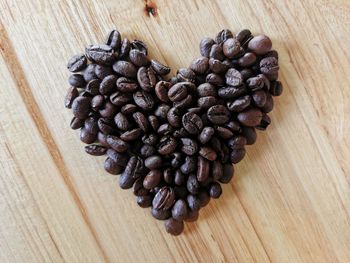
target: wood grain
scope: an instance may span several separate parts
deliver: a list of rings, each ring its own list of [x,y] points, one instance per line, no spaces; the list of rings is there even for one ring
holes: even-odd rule
[[[350,42],[350,2],[343,0],[328,0],[288,1],[228,0],[152,1],[157,9],[157,16],[145,14],[145,1],[95,0],[51,0],[0,0],[0,262],[350,262],[350,135],[350,52],[348,46]],[[102,41],[107,31],[117,27],[126,37],[142,39],[150,45],[150,55],[170,65],[174,69],[189,65],[191,59],[199,55],[198,42],[204,36],[214,36],[222,27],[236,31],[247,26],[255,33],[263,32],[273,38],[274,48],[280,52],[281,77],[285,90],[283,96],[275,100],[275,109],[271,115],[273,123],[266,133],[259,133],[258,143],[248,149],[247,157],[236,168],[236,176],[232,183],[224,186],[224,195],[201,211],[200,218],[196,223],[187,224],[183,235],[175,238],[166,234],[162,222],[155,221],[149,214],[149,210],[138,208],[131,191],[122,191],[117,185],[117,178],[107,175],[102,168],[103,159],[85,155],[77,133],[69,129],[71,113],[63,109],[63,100],[67,87],[66,60],[73,54],[79,52],[88,44]]]

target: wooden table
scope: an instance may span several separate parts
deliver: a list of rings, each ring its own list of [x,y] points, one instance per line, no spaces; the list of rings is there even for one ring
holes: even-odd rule
[[[154,0],[155,16],[144,13],[145,2],[140,0],[127,1],[117,0],[0,0],[0,262],[279,262],[350,262],[350,160],[350,2],[345,0],[272,1],[200,0]],[[235,180],[225,187],[223,196],[201,211],[199,221],[186,225],[184,235],[173,237],[165,233],[162,222],[154,220],[149,214],[149,209],[139,209],[130,191],[122,191],[117,185],[117,178],[106,174],[102,167],[103,158],[97,158],[86,155],[77,133],[68,128],[72,113],[62,107],[67,85],[66,61],[72,54],[82,51],[87,44],[101,42],[108,31],[116,27],[128,38],[141,38],[149,44],[151,56],[169,64],[174,69],[189,65],[191,59],[199,55],[198,42],[204,36],[214,36],[222,27],[236,31],[247,26],[255,33],[263,32],[273,39],[274,47],[280,52],[281,78],[285,88],[283,96],[276,99],[275,109],[271,115],[273,123],[266,133],[259,133],[258,143],[248,148],[248,155],[236,168]]]

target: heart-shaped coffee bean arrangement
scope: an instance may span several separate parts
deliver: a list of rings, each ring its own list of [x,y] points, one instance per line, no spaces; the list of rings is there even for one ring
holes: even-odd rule
[[[74,116],[71,122],[71,129],[80,129],[80,140],[87,144],[85,151],[93,156],[107,155],[104,165],[106,171],[115,175],[120,174],[119,181],[120,187],[124,189],[132,188],[140,207],[152,207],[151,212],[156,219],[165,220],[166,231],[174,235],[180,234],[184,227],[183,221],[193,221],[197,219],[200,208],[208,204],[210,198],[219,198],[222,192],[221,183],[226,184],[232,179],[234,172],[233,164],[242,160],[246,153],[245,146],[253,144],[256,140],[256,129],[265,130],[271,121],[267,113],[273,109],[273,96],[279,96],[282,92],[282,86],[278,79],[278,53],[272,49],[271,39],[264,35],[252,36],[251,32],[245,29],[234,35],[228,30],[223,30],[214,38],[203,38],[199,45],[201,57],[194,59],[189,68],[179,68],[175,77],[165,78],[171,69],[155,60],[150,60],[147,56],[147,45],[138,39],[131,42],[126,38],[122,40],[119,32],[115,29],[109,34],[105,44],[87,46],[84,54],[76,55],[69,60],[68,68],[73,74],[69,78],[70,87],[65,100],[65,106],[72,109]]]

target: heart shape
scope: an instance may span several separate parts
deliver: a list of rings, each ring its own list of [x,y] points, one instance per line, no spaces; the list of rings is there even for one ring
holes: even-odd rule
[[[279,96],[282,92],[282,86],[278,79],[278,53],[272,49],[271,39],[264,35],[253,36],[247,28],[234,35],[226,29],[219,32],[215,38],[203,38],[199,44],[201,57],[194,59],[189,68],[180,68],[174,77],[167,79],[166,75],[170,73],[170,68],[155,60],[150,60],[147,56],[147,45],[139,40],[130,41],[125,37],[122,41],[120,33],[116,30],[110,31],[105,44],[87,46],[84,54],[74,55],[68,62],[68,70],[74,73],[69,78],[70,87],[65,99],[65,107],[71,108],[74,116],[71,122],[71,129],[80,129],[80,140],[87,144],[85,151],[93,156],[107,155],[104,165],[105,170],[112,174],[120,174],[119,184],[122,189],[132,188],[140,207],[152,207],[151,213],[156,219],[165,220],[166,231],[174,235],[180,234],[184,227],[183,221],[193,221],[197,219],[199,209],[207,204],[211,198],[219,198],[222,193],[221,185],[230,182],[234,173],[233,165],[242,160],[246,152],[244,146],[254,144],[256,140],[256,129],[265,130],[271,121],[267,113],[273,109],[273,96]]]

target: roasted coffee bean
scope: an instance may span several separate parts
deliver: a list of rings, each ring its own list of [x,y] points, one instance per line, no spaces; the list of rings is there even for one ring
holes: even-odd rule
[[[92,80],[97,78],[96,74],[95,73],[95,69],[96,65],[94,64],[89,64],[84,71],[83,76],[84,79],[86,83],[87,83]]]
[[[162,187],[157,193],[154,198],[152,204],[153,208],[159,210],[167,210],[171,208],[174,203],[175,199],[175,193],[173,188],[169,187]]]
[[[140,150],[140,154],[144,157],[146,158],[152,155],[156,152],[156,148],[155,150],[154,146],[148,144],[144,144],[141,148]]]
[[[87,58],[99,64],[110,64],[112,63],[117,59],[113,50],[110,46],[103,44],[99,44],[101,45],[90,45],[86,47],[85,51]]]
[[[121,153],[127,151],[127,150],[129,146],[128,144],[116,136],[108,135],[107,138],[107,142],[110,146],[110,147],[116,151]]]
[[[217,154],[215,150],[209,147],[201,147],[199,153],[200,155],[206,159],[211,160],[209,161],[213,161],[216,160],[217,156]]]
[[[215,38],[215,42],[218,44],[220,44],[224,42],[228,39],[233,38],[233,36],[232,32],[228,29],[224,29],[222,30],[217,34]]]
[[[240,112],[244,110],[248,107],[250,106],[251,102],[251,97],[248,95],[246,95],[233,100],[227,102],[227,109],[228,107],[229,111],[236,112]]]
[[[70,72],[77,72],[83,70],[87,65],[87,60],[84,54],[80,54],[73,56],[68,62],[67,67]]]
[[[152,68],[150,67],[148,68],[144,67],[140,67],[137,73],[137,79],[139,84],[142,89],[148,92],[152,91],[155,87],[157,81],[156,76]]]
[[[131,42],[131,48],[134,49],[135,49],[142,52],[146,55],[148,54],[148,50],[147,46],[143,41],[139,40],[136,40],[136,39]]]
[[[198,196],[194,195],[191,195],[191,194],[187,196],[187,202],[188,206],[191,211],[198,211],[201,207],[201,202]]]
[[[192,101],[192,96],[190,95],[186,95],[188,96],[183,99],[184,100],[178,101],[173,103],[174,107],[176,107],[180,109],[188,108],[191,105]]]
[[[209,67],[212,72],[217,73],[219,74],[224,72],[228,69],[228,65],[227,65],[223,62],[219,60],[212,58],[210,58],[209,63]]]
[[[171,69],[163,64],[162,65],[159,61],[155,60],[152,59],[151,61],[151,65],[153,69],[157,74],[161,75],[165,75],[169,74]]]
[[[176,185],[181,185],[185,182],[186,178],[184,174],[180,171],[182,170],[177,169],[175,172],[174,181]]]
[[[258,90],[260,91],[257,91],[252,94],[252,98],[254,103],[256,106],[261,108],[262,107],[265,105],[267,96],[266,92],[262,90]]]
[[[179,109],[176,107],[172,107],[167,113],[167,119],[170,124],[174,127],[181,127],[181,115]]]
[[[209,57],[210,52],[212,47],[215,43],[215,41],[211,38],[203,38],[200,42],[200,54],[205,57]]]
[[[226,86],[219,89],[218,92],[219,97],[223,98],[224,99],[231,99],[236,98],[242,95],[247,93],[247,91],[245,87],[243,86],[234,87],[230,86]]]
[[[111,30],[108,35],[106,41],[106,45],[110,46],[114,51],[118,51],[120,47],[121,43],[121,35],[118,30],[114,29],[115,30]]]
[[[271,50],[272,44],[270,38],[264,35],[258,35],[251,39],[248,44],[248,48],[258,55],[262,55],[267,53],[267,52]]]
[[[279,69],[278,62],[278,61],[276,58],[272,57],[265,57],[267,58],[263,58],[260,62],[260,71],[264,74],[266,75],[277,74]]]
[[[254,73],[251,69],[247,68],[243,69],[240,71],[240,72],[244,81],[245,81],[254,75]]]
[[[226,127],[230,129],[231,131],[235,133],[235,132],[239,132],[241,131],[241,127],[239,123],[236,121],[232,121],[227,123],[226,122],[225,127]]]
[[[133,98],[136,105],[140,107],[142,109],[148,111],[146,110],[151,110],[154,106],[155,101],[154,100],[151,94],[152,93],[150,93],[143,91],[138,91],[133,94]]]
[[[150,62],[146,55],[143,52],[136,49],[131,49],[129,53],[129,58],[132,63],[137,66],[140,67],[146,66],[150,64]]]
[[[70,127],[74,130],[81,128],[84,124],[84,119],[80,119],[75,117],[73,117],[70,123]]]
[[[187,174],[191,174],[189,173],[195,172],[195,171],[197,164],[197,158],[193,156],[186,156],[185,161],[181,166],[180,168],[182,173]]]
[[[283,91],[283,87],[281,82],[279,81],[274,81],[271,83],[270,92],[272,96],[279,96],[281,95]]]
[[[67,92],[65,99],[65,102],[64,103],[66,108],[71,108],[72,104],[76,97],[77,98],[79,96],[79,92],[78,92],[77,88],[73,87],[70,87]]]
[[[251,34],[250,30],[246,29],[244,29],[240,31],[236,34],[236,38],[240,43],[242,47],[246,47],[248,43],[251,39],[252,38],[252,34]]]
[[[166,155],[170,154],[174,152],[177,146],[177,140],[174,138],[170,136],[165,136],[160,139],[160,143],[158,145],[158,149],[157,147],[158,152],[162,155]]]
[[[198,150],[198,144],[193,140],[189,138],[181,138],[182,145],[181,150],[181,151],[187,155],[191,156],[195,154]]]
[[[111,75],[114,73],[111,67],[110,66],[100,65],[96,65],[94,71],[95,71],[95,75],[100,79],[101,79],[101,80],[105,78],[106,76]]]
[[[133,141],[137,139],[141,135],[142,131],[140,128],[135,128],[137,129],[131,129],[133,130],[126,131],[120,135],[120,138],[124,141],[128,142],[129,141]]]
[[[219,161],[214,161],[212,164],[212,168],[211,173],[214,181],[221,179],[223,176],[223,166],[221,162]]]
[[[216,131],[219,136],[223,139],[226,140],[232,137],[233,136],[233,132],[231,130],[224,127],[219,126],[219,127],[216,128]]]
[[[262,119],[262,113],[259,109],[253,108],[242,112],[237,115],[237,119],[244,125],[249,127],[253,127],[259,125]]]
[[[112,93],[114,90],[115,92],[116,86],[117,76],[113,75],[108,75],[108,76],[104,78],[100,84],[99,91],[101,94],[106,95]]]
[[[202,97],[197,100],[198,107],[202,109],[207,109],[216,104],[217,100],[214,96],[208,96],[206,97]]]
[[[104,163],[104,169],[109,173],[115,175],[119,174],[121,170],[121,167],[117,165],[118,164],[111,159],[112,158],[107,158]]]
[[[174,204],[172,208],[172,218],[173,218],[180,221],[186,219],[188,214],[188,207],[186,201],[182,199],[178,199]]]
[[[101,156],[105,154],[107,150],[107,148],[103,146],[99,145],[94,144],[96,145],[91,145],[85,146],[85,152],[91,155],[96,156]]]
[[[75,98],[72,104],[72,111],[74,116],[79,119],[84,119],[88,117],[90,110],[90,103],[91,99],[87,97],[84,97],[80,96]]]
[[[222,47],[224,55],[228,58],[231,59],[235,58],[235,57],[240,51],[240,43],[237,39],[233,38],[229,38],[223,43],[223,47]]]
[[[104,118],[99,118],[97,123],[100,131],[105,134],[110,134],[112,133],[114,129],[114,125],[112,121],[110,119]]]
[[[183,232],[184,228],[184,224],[183,221],[179,221],[174,219],[175,218],[170,218],[165,221],[165,228],[168,233],[175,236],[179,235]]]
[[[90,144],[96,141],[97,135],[98,134],[93,134],[88,132],[85,128],[82,128],[80,131],[80,140],[85,143],[88,144]]]
[[[101,80],[99,79],[94,79],[90,81],[86,86],[85,91],[92,95],[93,96],[97,95],[99,94],[99,90],[101,82]]]
[[[224,55],[222,46],[218,44],[213,44],[215,45],[212,45],[209,55],[210,58],[213,58],[221,61],[225,59],[225,55]]]
[[[257,138],[257,135],[255,129],[251,127],[243,127],[242,130],[242,135],[246,138],[247,144],[247,145],[251,145],[255,143]]]
[[[197,167],[198,165],[197,176],[197,180],[200,182],[202,182],[206,180],[209,176],[210,169],[210,165],[207,159],[206,159],[201,156],[198,157],[198,162]]]
[[[102,117],[107,118],[111,118],[116,114],[117,110],[116,106],[111,103],[112,102],[106,101],[103,106],[99,109],[99,113],[101,116]]]
[[[204,83],[200,85],[199,85],[197,89],[197,93],[199,97],[214,96],[214,97],[217,96],[217,92],[215,87],[212,85],[208,83]]]
[[[101,145],[106,147],[108,148],[109,146],[107,142],[107,138],[106,135],[101,132],[98,132],[97,135],[97,140]]]
[[[196,78],[196,75],[191,69],[187,68],[180,68],[177,72],[176,76],[180,82],[194,82]]]
[[[83,75],[79,74],[73,74],[69,77],[68,81],[71,86],[79,88],[83,87],[86,83],[84,79]]]
[[[117,73],[123,76],[130,78],[135,78],[137,74],[137,70],[135,66],[131,63],[126,61],[119,60],[113,64],[113,70]]]
[[[192,194],[198,194],[200,186],[198,181],[195,175],[190,175],[187,180],[186,187],[187,185],[187,190]]]
[[[182,117],[182,124],[183,126],[186,130],[188,132],[191,134],[196,134],[200,133],[203,127],[203,123],[200,117],[197,115],[191,112],[187,113]]]
[[[146,176],[143,181],[143,184],[144,188],[149,189],[151,189],[155,187],[160,183],[162,175],[162,172],[159,170],[151,170]]]
[[[210,196],[207,192],[206,190],[201,190],[198,195],[199,200],[200,198],[201,207],[202,207],[206,206],[209,202],[210,200]]]
[[[125,170],[123,171],[119,178],[119,184],[120,188],[124,189],[128,189],[132,188],[136,179],[131,176],[129,172],[128,174]]]
[[[185,84],[183,82],[179,82],[171,87],[168,92],[168,98],[173,102],[180,101],[186,97],[188,93],[187,89],[187,85],[183,85]]]
[[[244,158],[246,151],[243,147],[242,149],[240,149],[232,150],[232,151],[230,155],[230,161],[234,164],[238,163],[239,162]]]
[[[168,92],[169,88],[171,87],[171,83],[169,82],[164,81],[160,81],[156,84],[155,88],[155,92],[157,97],[163,102],[167,102],[169,101]]]
[[[165,123],[165,124],[160,125],[157,131],[157,132],[160,136],[165,135],[169,135],[173,133],[174,129],[169,123]]]
[[[262,117],[261,123],[257,126],[256,127],[257,129],[265,131],[263,130],[266,130],[269,125],[270,125],[271,121],[270,117],[266,114],[264,113]]]
[[[206,57],[200,57],[195,59],[191,62],[190,69],[193,71],[197,74],[201,75],[207,72],[207,71],[209,67],[209,59]]]
[[[161,120],[165,120],[167,119],[167,115],[170,109],[170,106],[166,104],[162,104],[158,106],[154,113],[154,115],[160,119]]]
[[[91,117],[90,117],[86,119],[84,123],[84,129],[86,129],[86,131],[92,134],[97,134],[97,133],[99,129],[98,130],[97,120],[95,118]]]
[[[110,148],[107,150],[107,154],[108,158],[112,159],[118,166],[122,167],[126,167],[127,164],[129,160],[129,157],[127,153],[120,153]]]
[[[197,210],[190,210],[188,213],[188,215],[186,219],[184,220],[187,222],[193,222],[197,221],[197,220],[199,216],[199,211]]]
[[[131,45],[128,39],[126,38],[125,37],[121,43],[121,45],[119,55],[120,58],[123,58],[128,55],[131,47]]]
[[[155,134],[147,134],[142,137],[142,141],[144,144],[155,145],[157,144],[158,140],[158,136]]]
[[[122,189],[128,189],[132,187],[137,178],[138,178],[143,175],[144,171],[143,161],[140,157],[132,156],[129,160],[125,168],[120,177],[119,184]]]
[[[157,130],[159,127],[159,122],[156,116],[150,115],[148,118],[148,120],[150,124],[153,129],[153,130]]]
[[[222,193],[222,189],[220,185],[221,184],[214,182],[216,183],[211,184],[210,188],[209,189],[209,194],[211,198],[215,198],[216,199],[220,197]]]
[[[210,141],[211,137],[213,136],[215,132],[214,128],[210,127],[204,127],[202,131],[199,136],[199,141],[203,144],[205,144]]]
[[[241,149],[244,148],[247,143],[247,141],[245,137],[243,136],[236,136],[232,138],[227,142],[227,145],[233,150]]]
[[[137,110],[137,106],[133,104],[128,104],[124,105],[121,109],[121,113],[126,114],[124,115],[129,115],[136,112]]]
[[[179,129],[178,129],[173,132],[173,136],[176,138],[180,138],[187,137],[190,135],[183,127]]]
[[[180,166],[182,162],[182,157],[181,153],[177,152],[173,153],[171,157],[172,157],[171,160],[171,165],[173,168],[177,168],[180,167]]]
[[[139,127],[140,129],[141,127],[142,131],[147,132],[148,128],[149,128],[149,124],[147,119],[143,113],[139,112],[135,112],[134,114],[133,112],[133,116],[132,114],[134,120]]]
[[[152,204],[152,196],[148,195],[144,195],[146,196],[137,196],[136,200],[137,203],[140,207],[145,208],[150,207]]]
[[[160,210],[153,208],[152,207],[151,212],[152,216],[157,219],[160,220],[164,220],[168,219],[171,215],[171,211],[169,210]]]
[[[160,168],[162,165],[162,158],[160,156],[154,155],[152,156],[151,156],[145,159],[145,166],[149,169],[151,170]]]
[[[266,101],[264,105],[261,109],[264,113],[268,113],[271,112],[274,106],[274,102],[272,97],[268,92],[266,95]]]
[[[225,106],[221,105],[215,105],[208,109],[207,114],[208,119],[213,123],[216,124],[225,124],[230,118],[230,114],[228,110]]]
[[[241,67],[248,67],[254,64],[255,63],[257,58],[255,54],[251,52],[249,52],[245,54],[240,58],[239,57],[238,64]]]
[[[243,82],[243,79],[241,73],[237,70],[233,68],[231,68],[226,72],[225,77],[227,86],[228,85],[235,87],[241,86]]]
[[[221,75],[215,73],[211,73],[206,76],[206,82],[213,85],[219,86],[223,86],[225,84],[225,80],[221,77]]]
[[[247,83],[250,90],[255,91],[266,88],[268,91],[270,87],[270,83],[266,76],[262,74],[260,74],[255,77],[250,77],[252,78],[247,79],[246,83]]]
[[[131,125],[129,121],[126,116],[122,113],[118,112],[114,118],[114,121],[116,125],[117,128],[123,131],[126,131],[130,129]]]
[[[133,92],[137,90],[138,88],[138,84],[132,79],[127,78],[123,77],[120,77],[116,82],[117,89],[121,92]]]

